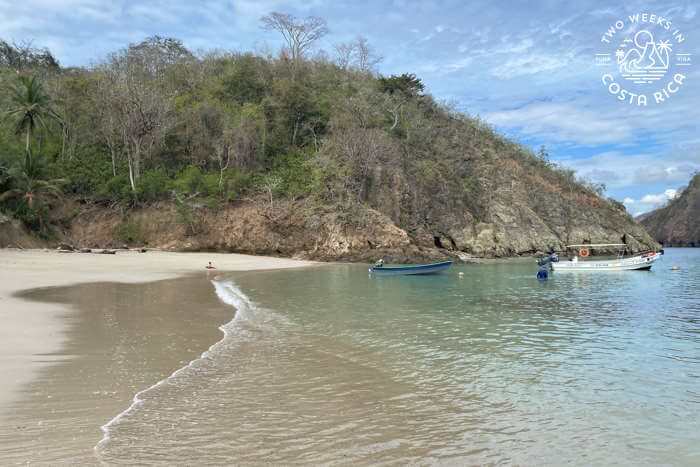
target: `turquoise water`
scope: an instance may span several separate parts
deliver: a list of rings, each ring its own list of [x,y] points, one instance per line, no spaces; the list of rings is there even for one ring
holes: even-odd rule
[[[602,465],[700,465],[700,250],[671,248],[651,272],[584,273],[553,275],[547,282],[537,282],[534,261],[458,266],[445,275],[418,277],[370,277],[363,265],[327,265],[309,269],[231,274],[212,282],[212,292],[239,310],[234,320],[222,327],[226,336],[203,356],[158,385],[140,394],[138,402],[108,425],[97,453],[104,461],[118,463],[144,462],[251,463],[418,463],[479,464],[489,463]]]

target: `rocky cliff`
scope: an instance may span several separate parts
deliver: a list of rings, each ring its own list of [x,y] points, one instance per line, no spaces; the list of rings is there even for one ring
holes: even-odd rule
[[[676,198],[667,205],[648,214],[641,218],[641,222],[654,239],[666,246],[700,246],[700,174],[696,174],[690,182],[687,188]]]
[[[561,249],[567,243],[610,241],[626,241],[632,250],[644,249],[656,245],[643,229],[622,210],[594,197],[589,198],[587,208],[569,211],[560,200],[552,199],[541,216],[514,194],[503,194],[510,202],[494,204],[491,222],[475,222],[470,212],[454,212],[442,215],[429,224],[413,229],[398,225],[386,214],[366,206],[346,207],[318,206],[307,201],[280,201],[272,207],[262,200],[235,203],[220,209],[196,208],[185,223],[174,204],[162,203],[126,212],[95,207],[85,210],[76,217],[64,237],[78,247],[113,248],[128,245],[187,251],[222,251],[283,256],[330,261],[372,261],[382,257],[394,262],[427,261],[451,257],[500,257],[532,254],[552,248]]]

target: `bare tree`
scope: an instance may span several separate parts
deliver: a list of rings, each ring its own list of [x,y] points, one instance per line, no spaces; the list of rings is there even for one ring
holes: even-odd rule
[[[307,17],[302,20],[298,19],[292,15],[278,12],[273,12],[268,15],[263,16],[261,19],[263,29],[270,31],[276,31],[281,34],[286,44],[286,51],[289,55],[292,61],[297,61],[305,56],[305,54],[317,41],[328,33],[327,23],[323,18],[312,16]]]
[[[378,55],[370,45],[367,39],[362,36],[358,36],[355,40],[355,59],[358,68],[363,71],[372,71],[376,65],[380,63],[383,59],[382,55]]]
[[[108,63],[103,66],[105,84],[110,90],[106,97],[110,112],[104,121],[103,136],[107,145],[111,146],[110,138],[114,137],[116,131],[119,135],[119,145],[126,155],[129,172],[129,179],[132,191],[136,192],[136,183],[140,177],[143,159],[149,156],[154,148],[163,142],[165,134],[173,124],[169,100],[162,93],[158,87],[151,82],[138,61],[130,60],[128,51],[113,55]]]
[[[274,205],[273,202],[274,198],[274,194],[278,191],[282,184],[283,180],[278,176],[273,174],[269,174],[263,178],[262,188],[268,193],[270,204],[270,209],[274,209]]]
[[[121,132],[118,126],[116,111],[117,97],[114,93],[115,90],[107,78],[103,74],[97,82],[97,92],[94,97],[97,113],[95,122],[95,127],[98,138],[106,145],[110,153],[112,170],[112,176],[117,176],[117,162],[122,150],[122,141]]]
[[[334,45],[334,49],[336,54],[336,57],[335,61],[338,66],[344,70],[349,68],[352,64],[355,50],[354,46],[352,42],[346,42],[342,43],[338,43]]]
[[[230,146],[226,143],[215,146],[215,154],[216,158],[219,168],[219,178],[218,185],[220,191],[223,188],[224,176],[230,164],[231,160],[231,155]]]
[[[227,169],[233,164],[237,167],[250,169],[255,165],[256,159],[256,153],[258,146],[258,137],[256,123],[244,117],[239,121],[237,125],[225,127],[215,142],[214,152],[215,158],[219,168],[219,187],[223,187],[224,176]]]
[[[157,93],[140,83],[127,87],[127,100],[122,102],[122,107],[121,111],[122,119],[123,143],[126,150],[131,186],[135,192],[135,182],[140,178],[142,160],[150,155],[154,147],[162,142],[166,131],[171,126],[168,120],[169,108],[168,102]]]
[[[333,136],[324,141],[320,156],[320,163],[332,171],[336,177],[336,181],[340,186],[338,192],[358,202],[363,202],[368,200],[370,192],[374,183],[379,181],[374,178],[378,168],[385,167],[390,172],[397,169],[392,161],[392,154],[399,152],[396,143],[384,131],[377,129],[369,129],[351,128],[335,132]],[[332,167],[339,162],[339,166]]]
[[[362,36],[357,36],[354,40],[344,43],[339,43],[334,46],[336,54],[336,62],[341,68],[346,69],[351,67],[362,71],[369,72],[373,70],[375,66],[383,60],[383,57],[377,54],[371,46],[366,38]]]

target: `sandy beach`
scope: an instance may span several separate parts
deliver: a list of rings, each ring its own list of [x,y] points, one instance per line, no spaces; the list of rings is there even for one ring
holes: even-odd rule
[[[0,372],[3,376],[3,383],[0,387],[0,421],[13,405],[22,387],[30,383],[42,369],[72,358],[59,351],[67,340],[67,332],[72,314],[76,312],[72,303],[53,303],[49,300],[39,302],[18,296],[31,289],[67,286],[76,284],[103,283],[135,284],[176,278],[184,275],[200,273],[206,278],[214,277],[218,272],[290,268],[310,265],[314,263],[287,259],[233,254],[211,253],[178,253],[151,251],[144,253],[129,251],[120,251],[115,255],[85,254],[78,253],[64,254],[54,251],[32,250],[9,250],[0,250],[0,363]],[[211,260],[218,271],[206,271],[205,266]],[[214,326],[212,333],[220,333]]]

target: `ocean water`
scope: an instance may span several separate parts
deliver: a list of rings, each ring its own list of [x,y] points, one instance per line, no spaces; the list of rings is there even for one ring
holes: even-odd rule
[[[230,310],[231,321],[221,326],[220,340],[202,355],[158,383],[142,387],[129,405],[106,422],[94,456],[106,464],[380,464],[659,465],[700,465],[700,249],[670,249],[651,272],[553,274],[547,282],[537,282],[534,262],[522,261],[458,266],[441,276],[372,278],[363,265],[326,265],[315,268],[222,275],[202,285]]]

